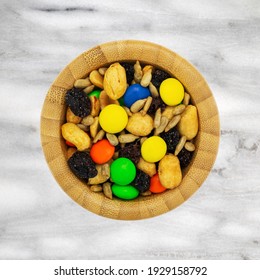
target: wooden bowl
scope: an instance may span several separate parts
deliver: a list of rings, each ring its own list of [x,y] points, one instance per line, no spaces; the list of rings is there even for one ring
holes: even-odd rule
[[[174,209],[188,199],[202,184],[211,170],[217,154],[220,132],[218,110],[210,89],[202,75],[190,63],[174,52],[156,44],[142,41],[127,40],[106,43],[95,47],[81,54],[75,59],[60,73],[51,86],[48,92],[42,109],[41,120],[41,141],[46,160],[53,175],[63,190],[76,202],[89,211],[105,217],[122,220],[135,220],[153,217]],[[191,96],[192,103],[197,107],[199,118],[199,131],[195,141],[196,148],[190,165],[185,169],[180,187],[162,193],[136,199],[131,201],[123,201],[116,198],[110,200],[101,193],[94,193],[80,180],[71,172],[67,163],[66,156],[67,147],[61,135],[61,126],[65,121],[65,114],[66,108],[64,100],[66,91],[73,87],[75,80],[86,76],[94,69],[119,61],[135,61],[138,60],[145,64],[151,64],[164,70],[176,78],[184,85],[185,89]]]

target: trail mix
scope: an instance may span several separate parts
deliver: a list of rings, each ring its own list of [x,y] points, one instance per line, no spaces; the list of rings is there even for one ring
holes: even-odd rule
[[[67,154],[69,167],[76,176],[86,182],[86,186],[93,192],[101,192],[111,200],[114,196],[126,200],[134,199],[140,195],[145,196],[162,192],[178,187],[182,180],[183,169],[189,165],[195,148],[194,141],[198,131],[198,117],[196,107],[190,103],[190,95],[185,91],[183,86],[178,80],[162,70],[149,65],[142,65],[137,61],[132,63],[128,62],[115,63],[91,72],[87,78],[76,80],[73,88],[67,91],[65,98],[67,107],[66,116],[66,122],[61,126],[62,135],[68,147]]]

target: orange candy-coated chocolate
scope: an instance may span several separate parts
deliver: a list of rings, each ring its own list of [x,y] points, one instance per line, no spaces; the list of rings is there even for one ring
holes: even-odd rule
[[[151,177],[150,182],[150,188],[149,190],[153,193],[161,193],[165,191],[166,189],[160,182],[159,177],[157,172],[155,175]]]
[[[103,139],[92,145],[90,152],[90,155],[93,161],[98,164],[102,164],[108,162],[113,156],[115,151],[115,147],[109,143],[110,142],[106,139]]]

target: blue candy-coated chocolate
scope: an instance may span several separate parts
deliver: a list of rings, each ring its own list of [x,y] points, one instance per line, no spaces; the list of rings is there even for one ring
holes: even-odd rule
[[[124,103],[129,109],[133,103],[140,99],[144,99],[150,96],[150,92],[148,88],[144,87],[143,87],[139,84],[132,84],[134,85],[130,85],[126,91],[123,97]]]

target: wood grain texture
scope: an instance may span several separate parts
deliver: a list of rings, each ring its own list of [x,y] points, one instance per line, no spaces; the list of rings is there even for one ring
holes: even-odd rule
[[[41,141],[46,160],[54,177],[65,192],[75,201],[83,207],[92,212],[105,217],[124,220],[134,220],[152,217],[162,214],[177,207],[190,197],[201,185],[208,175],[213,165],[218,151],[220,128],[217,107],[212,94],[206,82],[199,72],[188,62],[177,54],[161,46],[148,42],[127,40],[107,43],[93,48],[83,53],[74,60],[60,73],[51,86],[46,96],[41,115]],[[67,90],[72,87],[75,80],[86,76],[93,70],[116,61],[131,61],[138,60],[146,64],[151,64],[163,69],[178,79],[184,86],[191,96],[193,104],[197,107],[199,118],[199,130],[196,140],[196,150],[191,163],[185,172],[182,182],[179,187],[160,194],[147,197],[140,197],[132,201],[122,201],[115,198],[111,201],[102,194],[91,192],[88,187],[71,172],[66,161],[66,146],[62,137],[60,127],[65,121],[65,111],[64,96]]]

